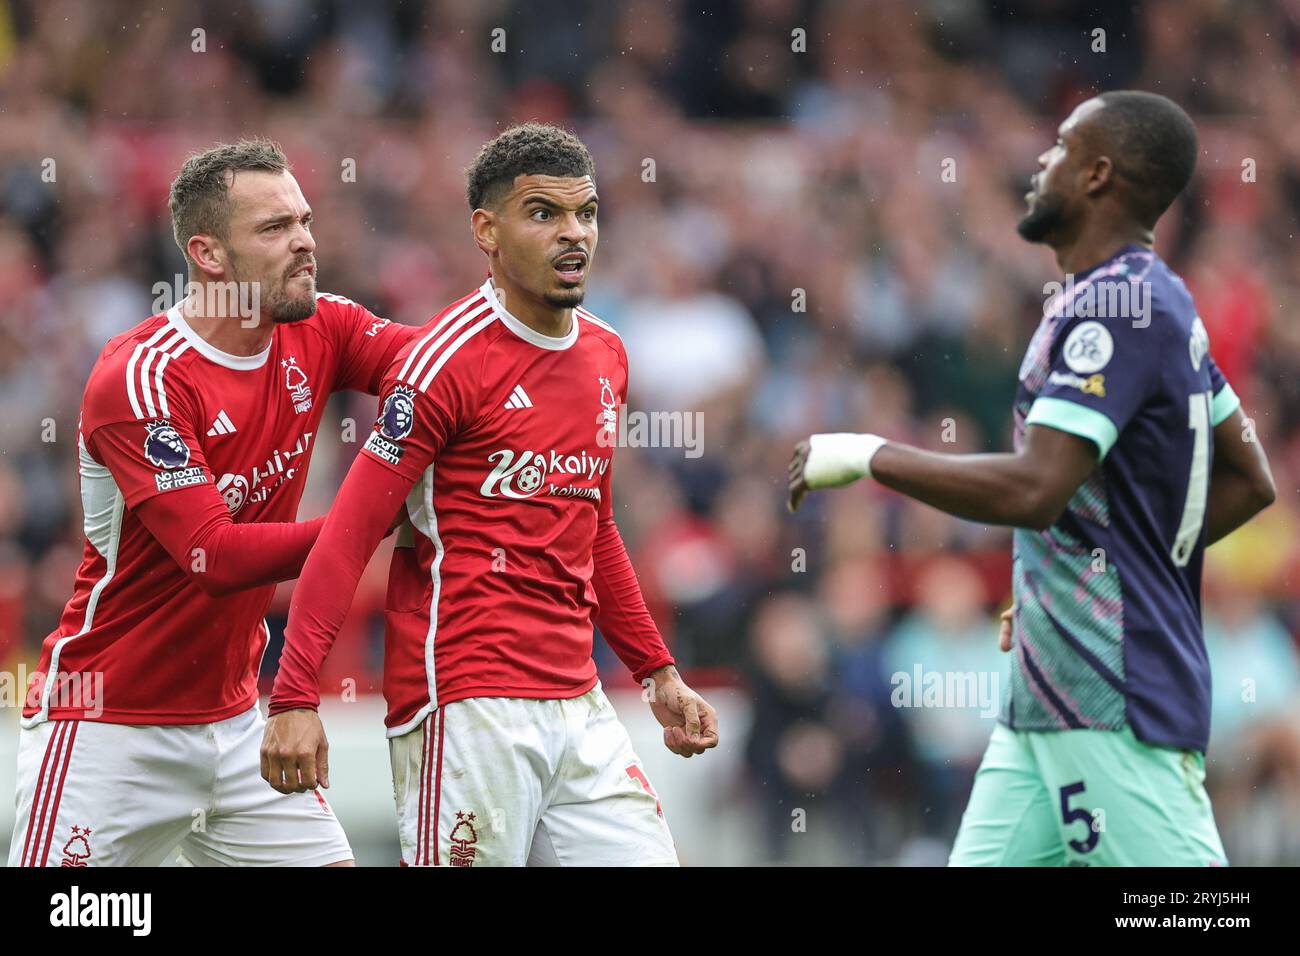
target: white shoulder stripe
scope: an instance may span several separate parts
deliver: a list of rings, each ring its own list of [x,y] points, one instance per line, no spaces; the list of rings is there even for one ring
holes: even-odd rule
[[[420,391],[426,391],[439,371],[457,350],[469,339],[486,327],[496,321],[497,316],[494,311],[490,311],[488,316],[467,330],[440,355],[437,361],[431,368],[419,386]]]
[[[184,337],[178,332],[174,332],[172,336],[164,340],[162,344],[148,349],[141,367],[141,392],[144,405],[150,416],[157,416],[159,412],[153,400],[153,391],[150,386],[150,370],[152,363],[168,350],[175,346]],[[161,376],[157,375],[155,380],[160,396],[160,404],[164,404],[161,400]]]
[[[152,400],[152,396],[149,384],[149,370],[153,360],[157,353],[157,349],[149,348],[144,351],[143,360],[140,365],[139,382],[141,389],[141,398],[144,408],[150,417],[154,417],[157,413]]]
[[[436,351],[453,335],[490,306],[481,296],[450,313],[424,338],[408,357],[404,374],[398,377],[414,385],[417,381],[424,367]]]
[[[443,327],[468,309],[485,301],[480,294],[472,297],[460,306],[452,310],[430,331],[424,335],[410,351],[398,376],[399,380],[405,381],[409,372],[418,355],[429,341],[434,338]]]
[[[163,352],[155,372],[155,381],[160,410],[163,417],[170,417],[163,380],[163,371],[169,360],[182,354],[192,346],[187,340],[169,352]]]
[[[158,412],[153,401],[153,395],[150,386],[150,369],[152,364],[162,351],[171,347],[181,338],[180,333],[175,333],[167,339],[159,346],[147,349],[140,367],[140,375],[141,393],[145,408],[151,416],[156,416]]]
[[[158,399],[158,405],[161,415],[165,418],[170,417],[170,412],[168,407],[162,378],[165,367],[171,356],[167,353],[162,353],[154,372],[155,391]]]
[[[163,383],[163,371],[170,358],[187,350],[190,344],[183,340],[183,335],[165,324],[147,340],[137,345],[127,365],[127,393],[132,411],[138,419],[170,415]],[[150,384],[150,369],[153,369],[153,388]],[[171,337],[158,344],[169,332]],[[154,401],[156,393],[158,400],[157,406]],[[157,368],[153,367],[157,359]]]
[[[126,372],[126,381],[128,398],[133,412],[137,418],[145,418],[138,399],[135,385],[136,377],[136,367],[141,356],[145,350],[156,343],[167,333],[172,329],[165,322],[151,337],[144,342],[137,345],[127,365]]]
[[[488,302],[483,301],[479,306],[461,317],[453,323],[434,341],[422,349],[420,359],[411,369],[405,379],[409,384],[416,385],[425,367],[443,345],[454,335],[485,312],[489,313],[488,321],[495,319],[495,313]]]
[[[144,418],[142,409],[137,398],[134,382],[135,367],[140,355],[145,350],[143,345],[138,344],[127,364],[126,375],[127,395],[133,413],[137,419]]]
[[[621,340],[621,336],[612,326],[583,309],[579,308],[575,310],[583,319],[587,320],[613,334]]]

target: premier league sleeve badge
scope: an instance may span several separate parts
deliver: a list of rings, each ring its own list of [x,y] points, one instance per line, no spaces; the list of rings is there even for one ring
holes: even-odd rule
[[[170,469],[184,468],[188,465],[190,458],[190,449],[170,421],[153,421],[146,424],[146,436],[144,444],[145,455],[149,462],[156,467]]]
[[[414,390],[400,385],[386,399],[379,419],[380,429],[385,437],[397,441],[404,439],[411,433],[414,421]]]
[[[382,460],[394,465],[399,463],[405,451],[400,442],[410,435],[414,424],[415,408],[414,404],[415,390],[405,386],[397,386],[385,399],[374,429],[363,448]]]

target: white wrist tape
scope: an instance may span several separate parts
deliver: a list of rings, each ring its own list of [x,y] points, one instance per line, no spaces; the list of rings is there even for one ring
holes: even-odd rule
[[[814,434],[809,440],[810,450],[804,468],[804,479],[810,489],[828,488],[847,484],[862,477],[871,477],[870,464],[876,452],[886,443],[886,439],[874,434],[836,433]]]

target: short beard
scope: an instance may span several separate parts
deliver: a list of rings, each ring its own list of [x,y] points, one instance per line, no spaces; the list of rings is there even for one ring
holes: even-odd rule
[[[276,291],[268,299],[263,308],[266,315],[270,317],[275,324],[290,324],[307,319],[317,311],[314,276],[312,277],[312,292],[303,298],[290,298],[286,291],[288,278],[283,279]]]
[[[284,276],[275,291],[268,294],[265,301],[259,304],[261,314],[265,317],[269,317],[274,324],[289,324],[301,321],[315,314],[317,307],[315,288],[315,277],[313,273],[312,280],[312,292],[303,299],[294,299],[289,297],[286,292],[288,277]],[[230,269],[232,278],[243,283],[241,263],[232,251],[230,257]],[[267,282],[256,281],[258,296],[267,291]]]
[[[305,299],[292,299],[283,295],[275,297],[268,304],[266,308],[267,313],[275,324],[288,324],[302,321],[314,315],[317,310],[317,301],[314,293]]]
[[[1047,243],[1052,235],[1058,232],[1065,223],[1064,204],[1057,196],[1040,197],[1037,205],[1018,222],[1016,228],[1019,235],[1029,243]]]
[[[548,305],[558,308],[573,308],[582,304],[585,297],[585,288],[577,287],[556,292],[548,292],[543,296]]]

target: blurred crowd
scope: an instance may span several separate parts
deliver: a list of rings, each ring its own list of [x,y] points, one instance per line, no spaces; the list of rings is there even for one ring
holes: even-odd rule
[[[167,185],[189,151],[249,134],[280,141],[314,211],[320,286],[411,325],[483,282],[487,265],[470,240],[462,172],[481,144],[510,121],[539,118],[575,128],[595,157],[603,228],[586,306],[620,330],[629,351],[633,409],[699,412],[704,454],[673,448],[620,448],[615,463],[615,510],[659,625],[693,683],[742,686],[753,704],[742,779],[717,801],[748,800],[765,822],[767,860],[942,863],[993,722],[983,705],[899,707],[900,674],[972,674],[999,687],[1007,664],[997,648],[995,613],[1009,602],[1009,533],[952,519],[866,483],[812,498],[795,517],[784,512],[784,469],[794,442],[815,430],[871,431],[944,452],[1007,449],[1017,368],[1057,269],[1049,252],[1014,234],[1036,158],[1074,104],[1105,88],[1139,87],[1169,94],[1196,118],[1203,148],[1195,182],[1157,229],[1157,248],[1192,288],[1218,363],[1241,396],[1273,465],[1280,498],[1265,514],[1208,553],[1205,620],[1216,685],[1209,782],[1233,862],[1300,862],[1300,320],[1300,137],[1294,75],[1300,64],[1300,3],[1162,0],[1097,14],[1094,3],[806,0],[455,1],[255,0],[247,3],[0,0],[0,667],[32,660],[67,600],[82,547],[75,444],[80,390],[102,344],[149,315],[186,271],[166,214]],[[378,691],[385,559],[371,565],[327,678]],[[365,435],[374,399],[339,396],[319,439],[302,516],[322,514],[358,445],[343,440],[347,418]],[[831,846],[803,839],[791,815],[816,806],[839,820]],[[597,654],[607,684],[627,679],[603,644]],[[287,584],[277,598],[271,630],[283,624]]]

